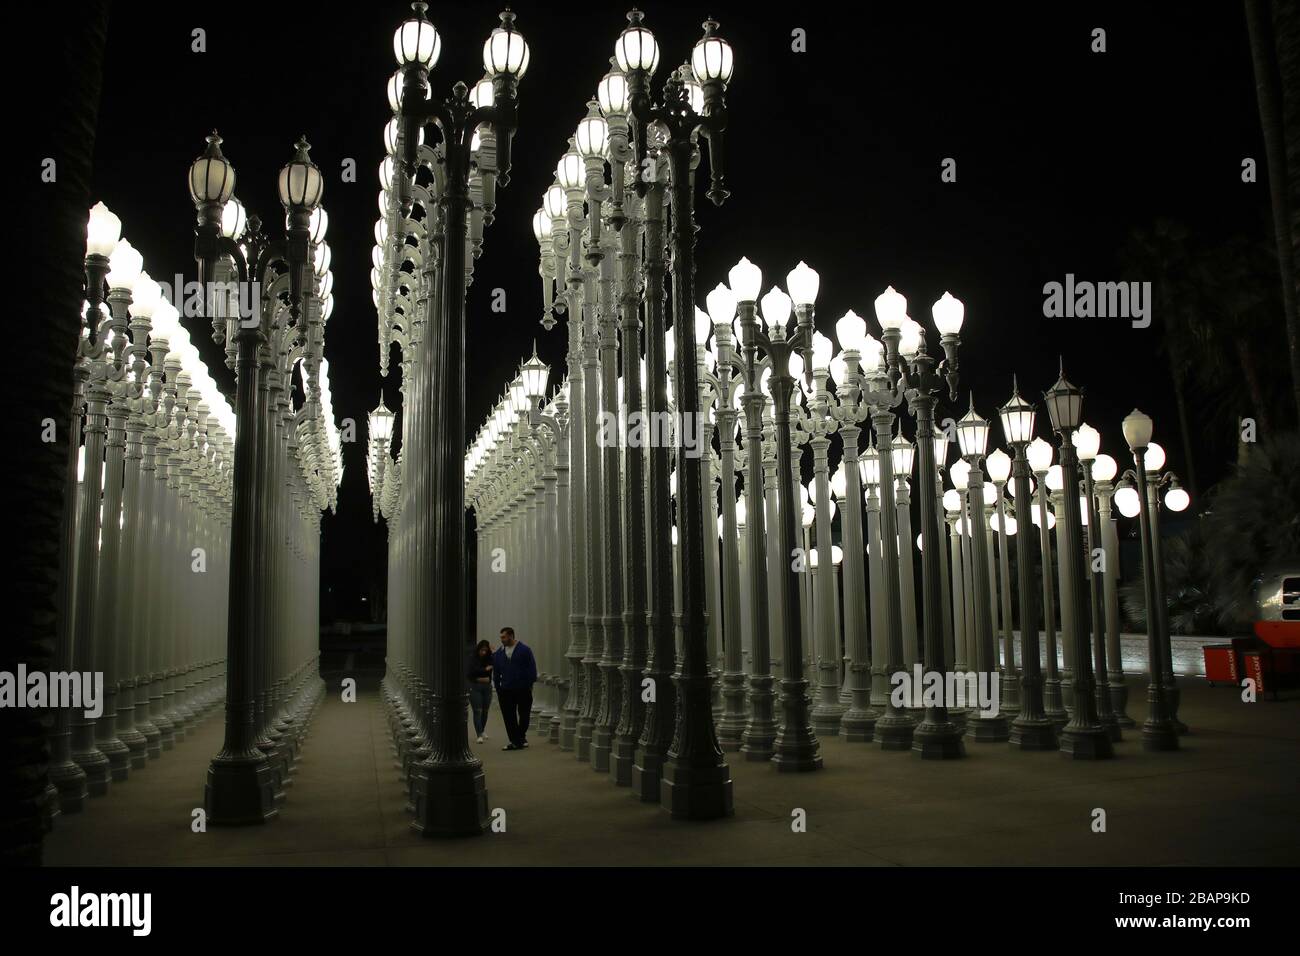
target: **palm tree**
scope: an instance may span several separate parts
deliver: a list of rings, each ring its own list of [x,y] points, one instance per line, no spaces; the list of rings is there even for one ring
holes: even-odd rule
[[[1252,595],[1254,580],[1266,568],[1279,562],[1300,560],[1300,516],[1296,504],[1300,499],[1300,436],[1293,432],[1272,437],[1260,443],[1255,452],[1237,464],[1230,476],[1211,490],[1203,520],[1206,538],[1213,543],[1210,555],[1215,601],[1225,622],[1252,621],[1254,614]]]
[[[1300,35],[1294,3],[1277,4],[1275,18],[1270,0],[1244,0],[1251,49],[1270,189],[1271,206],[1282,290],[1282,299],[1292,384],[1297,415],[1300,420],[1300,319],[1297,314],[1297,300],[1300,296],[1300,279],[1295,268],[1300,256],[1300,225],[1294,217],[1300,210],[1294,210],[1292,197],[1300,188],[1300,147],[1296,147],[1298,107],[1294,101],[1300,94],[1297,82]],[[1287,101],[1283,102],[1282,67],[1287,75]]]
[[[19,660],[32,670],[49,670],[53,656],[61,519],[69,494],[63,483],[71,427],[72,367],[81,312],[87,215],[108,9],[107,2],[87,2],[59,20],[58,43],[49,45],[38,75],[58,77],[57,82],[43,84],[41,97],[16,97],[40,113],[18,129],[37,129],[37,134],[23,137],[40,152],[27,158],[34,179],[46,157],[54,161],[55,180],[18,191],[33,205],[31,222],[39,224],[29,237],[33,247],[26,284],[35,289],[38,300],[27,317],[9,326],[18,341],[11,344],[13,385],[11,440],[18,443],[9,475],[20,485],[14,498],[22,506],[10,509],[8,537],[22,549],[10,571],[23,598],[21,611],[0,652],[0,669],[14,671]],[[5,708],[0,711],[0,735],[7,745],[0,780],[4,803],[0,811],[0,861],[12,866],[40,864],[48,758],[46,720],[38,710]],[[53,421],[55,441],[42,442],[46,422]]]
[[[1188,231],[1182,223],[1160,218],[1151,229],[1134,229],[1120,254],[1124,279],[1152,280],[1153,312],[1163,317],[1161,347],[1168,361],[1178,416],[1183,459],[1186,463],[1188,485],[1195,499],[1199,497],[1194,454],[1198,446],[1193,443],[1188,395],[1190,380],[1195,370],[1198,335],[1192,325],[1198,315],[1192,306],[1195,294],[1188,244]]]

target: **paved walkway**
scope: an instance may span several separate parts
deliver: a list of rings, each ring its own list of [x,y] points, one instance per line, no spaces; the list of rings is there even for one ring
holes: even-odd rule
[[[1067,761],[1055,753],[1011,753],[1005,745],[968,743],[969,760],[951,763],[930,762],[835,738],[823,741],[826,770],[810,775],[782,775],[729,754],[735,789],[735,818],[707,823],[673,822],[659,807],[643,804],[551,743],[535,743],[525,752],[501,753],[504,734],[495,709],[483,755],[491,807],[506,809],[507,832],[468,840],[428,841],[412,832],[378,689],[371,680],[350,705],[332,691],[318,711],[278,818],[263,827],[190,832],[191,811],[201,805],[207,762],[220,747],[221,719],[218,709],[177,747],[77,815],[59,817],[45,845],[47,865],[436,865],[451,864],[1078,865],[1183,864],[1294,865],[1300,862],[1300,700],[1241,704],[1234,690],[1186,682],[1181,715],[1194,728],[1177,754],[1143,754],[1136,732],[1128,732],[1115,760],[1098,764]],[[1100,807],[1108,813],[1106,833],[1091,832],[1092,811]],[[807,833],[792,833],[791,814],[798,807],[807,812]],[[1134,717],[1144,708],[1143,694],[1135,689]]]

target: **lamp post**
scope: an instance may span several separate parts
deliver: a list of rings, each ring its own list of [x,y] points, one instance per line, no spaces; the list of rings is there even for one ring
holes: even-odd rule
[[[1041,447],[1035,450],[1036,461],[1031,463],[1027,450],[1033,447],[1033,435],[1036,413],[1033,405],[1023,400],[1013,379],[1013,396],[998,412],[1004,436],[1013,449],[1012,474],[1017,527],[1017,581],[1020,616],[1021,651],[1020,708],[1010,727],[1009,742],[1015,750],[1048,750],[1057,748],[1055,725],[1044,709],[1044,687],[1040,661],[1038,622],[1039,608],[1036,602],[1032,577],[1035,560],[1031,510],[1031,471],[1041,465]],[[1045,449],[1050,457],[1050,445]]]
[[[667,143],[659,148],[668,161],[672,223],[673,276],[672,301],[675,334],[678,412],[692,420],[699,415],[694,322],[694,194],[691,168],[697,134],[708,140],[712,182],[708,196],[719,206],[728,194],[724,186],[723,135],[726,125],[725,91],[733,72],[734,58],[730,45],[718,33],[718,24],[710,19],[704,25],[704,35],[692,50],[691,67],[671,74],[664,86],[662,103],[654,103],[648,83],[658,60],[658,45],[635,9],[615,46],[615,57],[628,79],[638,169],[648,168],[651,123],[668,133]],[[677,701],[676,728],[663,765],[660,783],[661,802],[675,817],[705,820],[733,813],[731,776],[717,741],[712,717],[711,668],[708,658],[705,610],[704,527],[700,458],[687,455],[680,458],[679,523],[683,533],[680,551],[683,660],[674,677]],[[647,183],[638,178],[638,190],[645,194]],[[647,326],[647,342],[653,334]]]
[[[918,472],[923,476],[936,474],[934,412],[940,390],[945,389],[954,399],[958,372],[957,351],[964,310],[960,301],[945,293],[932,312],[945,356],[940,362],[927,353],[925,335],[921,336],[914,353],[904,359],[893,336],[886,338],[886,362],[891,375],[897,374],[904,387],[909,409],[916,419],[916,443],[919,454]],[[921,499],[921,548],[922,552],[923,636],[926,671],[943,674],[948,671],[942,632],[942,583],[940,579],[941,540],[938,536],[941,520],[934,495],[922,494]],[[927,759],[951,759],[965,756],[965,746],[958,728],[949,720],[946,704],[941,700],[936,704],[926,704],[924,718],[912,734],[912,750]]]
[[[474,134],[482,124],[489,127],[495,140],[495,181],[508,185],[517,109],[516,88],[529,63],[528,46],[514,26],[514,16],[507,10],[483,47],[483,67],[491,79],[492,105],[475,105],[464,82],[455,83],[448,99],[431,99],[427,78],[440,53],[441,38],[424,15],[425,3],[412,4],[415,16],[402,23],[394,37],[394,48],[403,76],[399,120],[402,170],[396,196],[403,210],[409,208],[417,167],[418,136],[422,127],[435,123],[442,135],[444,181],[441,196],[443,238],[436,296],[430,297],[426,321],[431,331],[427,373],[419,382],[425,409],[413,445],[429,462],[428,480],[420,485],[414,507],[423,518],[416,549],[428,555],[427,600],[418,605],[412,628],[418,640],[432,645],[435,684],[428,754],[413,770],[414,829],[430,837],[484,833],[489,825],[486,786],[481,762],[468,748],[465,688],[460,666],[464,631],[464,336],[471,174]]]
[[[290,319],[296,327],[303,322],[303,302],[310,273],[311,217],[324,191],[320,170],[310,161],[306,139],[299,138],[293,158],[279,173],[279,194],[288,214],[286,239],[269,242],[252,227],[245,248],[222,233],[222,212],[234,189],[234,169],[220,152],[220,139],[214,132],[203,155],[190,168],[190,190],[199,214],[194,239],[201,284],[214,273],[218,260],[227,256],[235,262],[239,281],[254,289],[256,317],[240,317],[237,333],[237,420],[243,425],[236,431],[230,553],[232,566],[228,614],[226,721],[224,747],[211,761],[205,794],[208,822],[216,824],[261,823],[275,816],[275,769],[257,745],[258,660],[271,636],[263,630],[264,565],[258,545],[263,539],[271,494],[263,384],[268,370],[263,355],[269,348],[276,312],[263,307],[262,288],[275,281],[271,269],[282,264],[287,268]]]
[[[1092,464],[1091,470],[1094,486],[1102,546],[1105,558],[1102,578],[1108,667],[1107,682],[1112,700],[1111,707],[1121,728],[1136,727],[1135,721],[1127,715],[1128,687],[1124,671],[1120,638],[1120,618],[1118,592],[1119,568],[1119,547],[1115,520],[1112,510],[1115,487],[1114,480],[1118,472],[1118,465],[1113,457],[1100,453]]]
[[[1085,563],[1089,587],[1090,613],[1095,659],[1095,692],[1098,718],[1113,743],[1122,740],[1121,726],[1113,709],[1108,679],[1106,624],[1102,578],[1108,558],[1102,540],[1092,470],[1099,453],[1100,433],[1089,425],[1083,424],[1072,435],[1081,467],[1083,479],[1083,509],[1080,518],[1086,518],[1087,528],[1086,538],[1087,556]]]
[[[972,583],[975,623],[974,644],[977,670],[994,680],[997,673],[997,657],[993,627],[993,611],[989,587],[990,565],[984,508],[983,460],[987,447],[989,423],[975,412],[972,397],[969,410],[957,423],[958,442],[965,460],[970,466],[967,482],[967,516],[973,562]],[[1009,730],[1006,716],[1000,711],[991,715],[979,709],[968,727],[977,742],[1000,742],[1008,740]]]
[[[900,435],[893,442],[893,467],[896,484],[895,494],[897,507],[902,623],[905,667],[910,668],[922,660],[917,624],[914,570],[912,551],[914,538],[911,521],[910,481],[915,453],[915,446]]]
[[[1148,508],[1151,524],[1153,565],[1155,570],[1154,589],[1155,604],[1163,650],[1164,681],[1169,718],[1180,735],[1188,732],[1188,726],[1177,717],[1180,696],[1173,669],[1168,616],[1160,523],[1160,491],[1168,486],[1164,501],[1171,511],[1179,512],[1186,508],[1190,500],[1172,472],[1163,471],[1166,459],[1164,448],[1151,441],[1143,458],[1148,475],[1147,490]]]
[[[797,351],[806,354],[811,348],[812,312],[819,284],[817,274],[801,262],[786,278],[792,295],[769,293],[763,300],[764,320],[771,334],[760,327],[753,305],[762,282],[761,271],[745,257],[729,273],[730,286],[738,302],[747,305],[739,311],[749,433],[750,475],[754,475],[757,453],[754,424],[763,379],[760,352],[771,369],[770,386],[774,405],[776,501],[776,529],[767,532],[777,543],[773,554],[781,578],[775,594],[776,616],[782,627],[782,671],[780,695],[781,720],[773,743],[772,765],[780,772],[804,772],[822,768],[820,743],[813,731],[809,711],[798,615],[800,581],[796,549],[797,527],[800,519],[791,467],[791,400],[795,382],[790,370],[790,359]],[[763,505],[751,498],[747,512],[751,568],[761,567],[764,560],[760,551]],[[792,302],[799,322],[794,333],[786,334]],[[762,634],[756,633],[755,676],[760,674],[759,648]]]
[[[737,529],[744,528],[748,605],[746,642],[751,650],[751,666],[748,681],[748,712],[740,738],[740,749],[751,762],[772,759],[778,727],[775,717],[769,631],[766,541],[769,535],[765,513],[765,477],[764,412],[767,402],[761,384],[764,367],[751,365],[757,353],[744,351],[745,328],[757,322],[756,311],[761,275],[756,269],[739,269],[732,289],[721,283],[705,298],[718,345],[720,368],[734,364],[737,373],[734,381],[744,414],[744,447],[745,453],[743,515],[733,509],[732,516]],[[741,630],[738,622],[734,630],[728,627],[735,647],[728,646],[728,659],[724,674],[724,696],[734,708],[745,703],[744,674],[734,677],[740,668]],[[731,534],[724,503],[724,559],[727,553],[726,535]],[[733,317],[739,323],[739,343],[733,335]],[[773,443],[768,442],[765,451],[774,459]],[[727,739],[726,720],[724,716],[723,739]]]
[[[1013,465],[1012,459],[1001,449],[997,449],[985,459],[996,490],[995,513],[997,520],[998,575],[1003,648],[1003,659],[1001,700],[1007,713],[1016,716],[1020,705],[1020,684],[1013,630],[1009,557],[1010,539],[1020,527],[1018,522],[1008,516],[1005,495],[1007,484]]]
[[[1114,756],[1110,737],[1097,716],[1092,669],[1089,654],[1088,618],[1079,589],[1084,577],[1083,555],[1080,538],[1080,514],[1076,499],[1079,485],[1078,462],[1072,436],[1081,423],[1082,391],[1064,380],[1063,370],[1057,383],[1044,394],[1044,401],[1059,442],[1063,486],[1066,491],[1066,502],[1058,521],[1061,526],[1062,607],[1072,618],[1073,698],[1073,715],[1060,735],[1061,754],[1077,759],[1102,759]]]
[[[718,397],[717,425],[719,438],[721,493],[722,612],[725,656],[722,676],[724,713],[718,727],[720,745],[724,751],[739,751],[743,748],[748,721],[742,644],[747,635],[751,647],[755,638],[753,617],[742,620],[739,534],[735,495],[737,404],[744,379],[733,336],[732,322],[737,308],[735,297],[725,285],[720,284],[705,297],[708,308],[705,318],[712,325],[717,356],[717,376],[715,381]],[[746,501],[750,501],[751,482],[761,482],[761,464],[756,466],[754,459],[761,461],[761,447],[747,447],[749,466],[745,479]],[[761,563],[756,566],[747,540],[747,571],[761,571]],[[761,436],[761,406],[755,409],[756,422],[753,430]],[[761,515],[761,496],[753,506]],[[751,581],[750,594],[762,594],[761,587],[755,592]],[[746,635],[744,624],[748,624],[752,631]]]
[[[1165,649],[1159,626],[1156,592],[1157,568],[1153,552],[1154,529],[1152,525],[1146,459],[1153,429],[1152,419],[1135,408],[1123,421],[1123,433],[1134,457],[1133,484],[1126,486],[1123,480],[1115,494],[1116,502],[1126,513],[1130,509],[1124,498],[1136,497],[1143,561],[1144,591],[1147,615],[1149,681],[1148,686],[1148,713],[1141,730],[1143,750],[1156,751],[1175,750],[1179,748],[1178,733],[1170,714],[1165,677]]]
[[[1033,511],[1033,523],[1038,527],[1042,586],[1042,603],[1041,607],[1045,637],[1046,668],[1043,687],[1045,712],[1058,733],[1069,720],[1063,704],[1056,638],[1055,590],[1052,581],[1054,575],[1051,542],[1051,530],[1055,524],[1055,517],[1048,505],[1047,477],[1053,455],[1052,446],[1040,438],[1034,438],[1027,447],[1027,455],[1030,468],[1036,480],[1036,500]]]
[[[863,564],[863,488],[859,452],[860,422],[869,416],[869,409],[860,399],[861,391],[858,385],[863,350],[869,345],[865,321],[851,310],[836,322],[836,336],[842,350],[837,363],[841,373],[836,375],[838,399],[832,409],[839,423],[843,454],[836,490],[841,504],[844,549],[843,574],[845,605],[845,638],[850,660],[848,665],[850,702],[841,719],[841,730],[847,740],[866,742],[874,737],[876,720],[871,708],[870,653],[866,599],[867,580]],[[878,346],[874,339],[870,341],[875,350],[868,353],[870,363],[878,366]],[[915,622],[913,614],[911,638],[915,643]],[[905,517],[900,503],[900,520]]]
[[[368,476],[372,493],[372,509],[374,521],[378,522],[380,510],[380,497],[378,491],[383,486],[386,465],[389,459],[389,450],[396,416],[385,404],[381,393],[379,405],[367,415],[369,445],[367,457],[370,468]]]

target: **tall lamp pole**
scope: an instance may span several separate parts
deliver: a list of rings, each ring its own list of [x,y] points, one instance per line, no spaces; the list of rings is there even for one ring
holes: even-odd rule
[[[429,479],[419,490],[416,512],[425,516],[417,549],[428,553],[430,594],[412,625],[417,640],[432,645],[435,683],[428,756],[413,768],[414,828],[428,837],[483,833],[489,827],[486,785],[481,762],[468,748],[466,692],[461,665],[465,629],[464,560],[465,311],[467,240],[469,227],[471,163],[475,134],[481,125],[489,127],[496,140],[496,183],[508,185],[511,166],[511,144],[517,117],[516,86],[528,68],[529,50],[508,9],[483,46],[483,63],[492,85],[492,105],[475,105],[464,82],[456,82],[448,99],[435,100],[429,96],[428,75],[438,58],[442,39],[424,15],[426,3],[412,3],[415,16],[401,24],[394,37],[394,48],[403,76],[399,118],[402,172],[398,177],[398,200],[404,212],[410,205],[421,129],[435,123],[442,135],[444,186],[441,198],[444,217],[438,294],[428,300],[428,325],[432,333],[429,374],[420,381],[427,408],[437,412],[423,416],[413,445],[431,460]]]
[[[259,550],[272,491],[265,416],[267,362],[277,310],[263,307],[261,288],[274,280],[273,268],[283,265],[288,271],[289,319],[296,326],[305,325],[304,301],[312,283],[311,220],[323,193],[323,176],[309,158],[307,141],[300,137],[292,160],[279,172],[279,197],[288,214],[285,240],[266,241],[252,216],[243,246],[222,231],[223,208],[233,192],[235,172],[220,150],[220,138],[214,131],[203,154],[190,167],[190,190],[199,214],[194,236],[200,283],[206,285],[223,256],[234,261],[239,282],[254,289],[254,317],[240,317],[235,333],[237,386],[235,452],[230,548],[231,562],[227,646],[226,726],[223,749],[211,761],[205,794],[208,822],[220,824],[262,823],[275,815],[276,768],[258,745],[258,677],[270,634],[264,631],[263,605],[268,587],[257,575],[263,564]]]
[[[700,414],[694,318],[694,182],[691,171],[697,134],[708,140],[712,178],[709,198],[719,206],[728,194],[724,186],[723,139],[727,116],[724,93],[733,71],[734,57],[730,44],[718,34],[718,23],[706,20],[703,36],[692,49],[691,66],[669,75],[660,104],[653,100],[648,82],[658,59],[658,48],[639,11],[633,9],[615,47],[615,57],[628,78],[638,169],[647,168],[651,123],[668,135],[661,149],[669,166],[673,257],[672,307],[675,333],[678,412],[693,419]],[[682,594],[682,661],[673,678],[677,693],[676,729],[661,772],[661,804],[677,818],[710,819],[733,813],[731,776],[716,737],[712,714],[711,663],[708,659],[704,554],[704,519],[699,457],[681,455],[678,516],[683,535],[679,554]],[[647,183],[638,178],[638,191],[645,194]]]
[[[950,399],[955,398],[958,370],[957,350],[965,311],[960,302],[946,293],[932,310],[945,358],[939,361],[928,354],[923,335],[914,353],[905,361],[900,361],[896,344],[890,344],[887,362],[892,374],[898,374],[904,386],[909,409],[916,419],[916,445],[919,456],[918,471],[922,477],[936,474],[934,413],[940,391],[946,390]],[[921,497],[921,531],[924,656],[927,671],[944,675],[948,669],[942,632],[943,596],[940,574],[942,540],[939,536],[941,525],[936,496],[924,488]],[[945,702],[941,699],[936,703],[926,705],[923,719],[912,734],[912,751],[925,759],[951,759],[964,757],[966,753],[960,730],[950,720]]]
[[[1034,539],[1031,505],[1031,467],[1028,451],[1032,444],[1036,413],[1033,405],[1022,399],[1013,381],[1013,396],[999,411],[1004,436],[1013,449],[1012,475],[1017,526],[1017,581],[1020,616],[1021,653],[1020,709],[1011,725],[1009,739],[1012,748],[1023,750],[1051,750],[1057,747],[1055,725],[1044,710],[1044,689],[1039,650],[1039,611],[1033,577],[1036,556]]]
[[[1111,738],[1097,716],[1089,641],[1088,615],[1080,590],[1084,575],[1077,490],[1079,486],[1079,462],[1075,451],[1073,437],[1081,422],[1082,391],[1064,380],[1063,370],[1055,385],[1045,393],[1044,400],[1058,439],[1063,488],[1066,492],[1065,505],[1058,520],[1061,527],[1062,606],[1073,615],[1073,639],[1071,648],[1073,663],[1072,691],[1074,703],[1072,718],[1060,734],[1060,748],[1063,755],[1079,759],[1102,759],[1114,756]]]

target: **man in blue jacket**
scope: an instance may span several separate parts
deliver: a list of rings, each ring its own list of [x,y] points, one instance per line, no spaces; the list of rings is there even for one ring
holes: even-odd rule
[[[528,748],[526,736],[529,725],[532,702],[532,687],[537,678],[535,658],[530,648],[518,640],[512,627],[503,627],[500,632],[501,647],[494,652],[493,678],[509,741],[503,750],[508,751]]]

